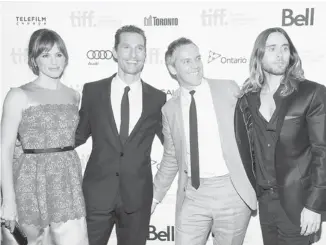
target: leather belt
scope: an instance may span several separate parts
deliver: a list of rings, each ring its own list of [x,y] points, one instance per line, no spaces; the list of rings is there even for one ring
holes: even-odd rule
[[[51,153],[62,152],[74,150],[74,146],[68,146],[64,147],[53,148],[41,149],[23,149],[24,153],[27,154],[34,154],[47,153]]]

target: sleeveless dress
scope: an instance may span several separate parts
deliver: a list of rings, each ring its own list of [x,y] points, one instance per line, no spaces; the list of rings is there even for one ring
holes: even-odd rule
[[[26,154],[22,152],[17,161],[13,161],[14,184],[16,196],[18,220],[21,224],[32,225],[42,228],[44,228],[53,222],[58,223],[85,217],[85,205],[82,190],[82,167],[76,150],[62,152],[33,154]],[[20,87],[20,89],[27,95],[28,101],[28,107],[23,111],[21,121],[18,130],[20,141],[23,149],[38,149],[55,148],[69,146],[73,146],[75,139],[75,131],[79,120],[78,111],[78,107],[74,90],[63,85],[58,90],[45,89],[31,82]]]

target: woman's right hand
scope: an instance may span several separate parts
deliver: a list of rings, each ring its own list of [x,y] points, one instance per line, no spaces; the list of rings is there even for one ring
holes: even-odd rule
[[[15,227],[17,215],[16,203],[14,202],[6,202],[4,199],[3,202],[1,209],[1,223],[4,223],[5,227],[9,229],[11,233],[13,232]]]

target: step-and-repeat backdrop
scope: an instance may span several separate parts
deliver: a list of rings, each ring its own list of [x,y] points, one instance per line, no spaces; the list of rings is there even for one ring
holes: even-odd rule
[[[240,86],[248,75],[250,53],[257,35],[263,30],[270,27],[282,27],[288,32],[294,43],[303,62],[306,78],[326,85],[325,69],[326,65],[326,4],[318,2],[295,3],[291,2],[224,2],[152,2],[122,2],[118,2],[24,3],[2,3],[2,43],[1,104],[10,87],[18,86],[35,79],[27,64],[27,47],[29,38],[33,31],[40,28],[50,28],[59,33],[65,41],[71,60],[61,81],[80,92],[84,83],[107,77],[117,71],[117,65],[112,57],[112,49],[114,45],[114,34],[119,27],[129,24],[137,25],[145,31],[147,38],[147,59],[142,75],[143,80],[166,93],[169,100],[179,85],[169,75],[164,64],[164,54],[170,42],[182,36],[192,39],[199,46],[203,59],[205,77],[234,79]],[[148,241],[149,245],[174,244],[174,217],[176,194],[176,180],[163,201],[157,208],[151,219]],[[252,217],[245,240],[245,245],[261,245],[262,241],[258,215]],[[156,137],[152,150],[152,169],[155,176],[164,150]],[[77,149],[85,169],[91,148],[91,138],[87,143]],[[321,235],[318,244],[326,244],[326,226],[324,221],[323,227],[325,231]],[[114,231],[108,245],[117,244]]]

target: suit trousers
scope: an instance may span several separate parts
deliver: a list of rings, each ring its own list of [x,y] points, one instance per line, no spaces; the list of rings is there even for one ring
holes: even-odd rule
[[[83,218],[74,220],[68,220],[67,222],[57,223],[51,223],[49,227],[44,228],[40,228],[32,225],[26,225],[22,224],[20,225],[27,237],[28,241],[28,245],[88,245],[88,239],[86,225],[86,221],[84,217]],[[3,245],[17,245],[17,243],[7,228],[2,227],[3,239]]]
[[[213,245],[242,245],[251,215],[251,211],[238,194],[233,186],[229,175],[225,175],[211,178],[200,178],[200,185],[198,189],[192,188],[191,181],[189,177],[185,194],[186,196],[181,208],[180,214],[176,218],[176,245],[204,245],[207,241],[211,230],[213,239]]]
[[[116,228],[117,244],[120,245],[145,245],[146,243],[149,231],[149,226],[151,211],[151,202],[132,213],[126,213],[124,209],[124,205],[118,192],[116,199],[114,207],[103,210],[99,210],[88,208],[86,207],[87,216],[86,217],[87,223],[87,227],[90,245],[107,245],[114,225],[116,225],[115,230]]]
[[[276,189],[272,189],[270,190],[264,190],[260,193],[262,193],[258,199],[259,203],[259,215],[263,238],[264,245],[307,245],[311,244],[312,236],[306,236],[300,235],[301,227],[298,225],[293,224],[287,216],[282,206],[281,206],[278,193]]]

